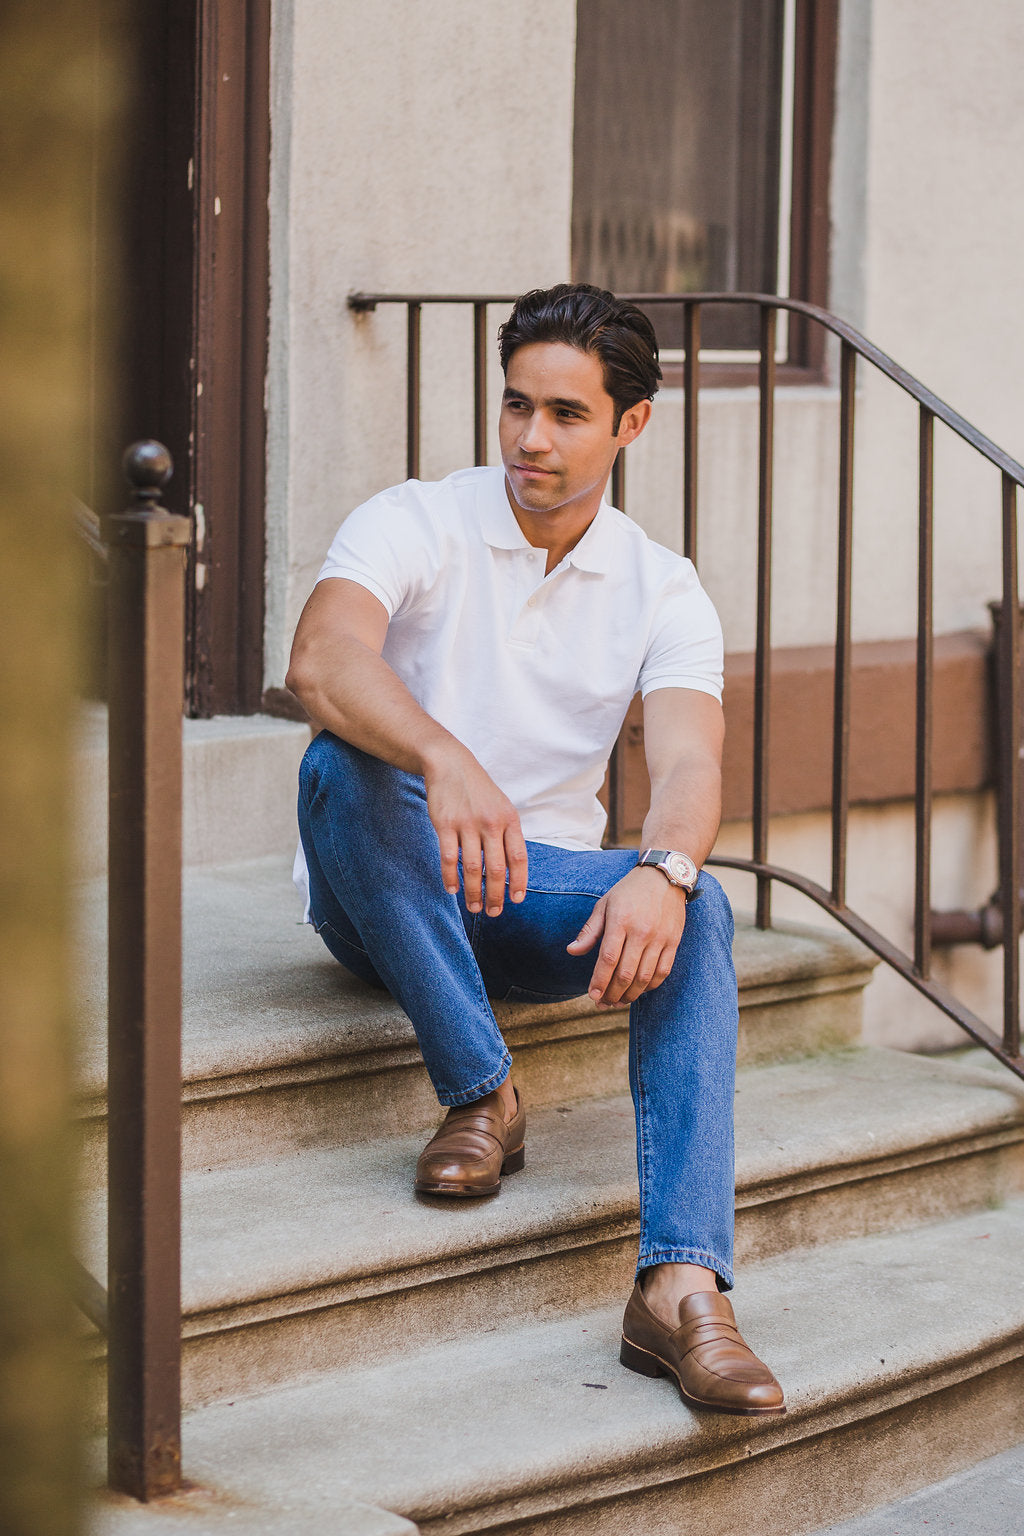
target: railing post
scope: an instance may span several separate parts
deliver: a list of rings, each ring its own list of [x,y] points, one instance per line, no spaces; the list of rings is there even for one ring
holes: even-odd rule
[[[999,788],[1000,895],[1003,918],[1003,1046],[1008,1055],[1019,1058],[1021,1049],[1020,1030],[1021,843],[1021,730],[1022,726],[1021,631],[1019,612],[1017,484],[1005,471],[1002,476],[1002,545],[1003,567],[1002,620],[998,637],[1001,652],[999,676],[1000,765]]]
[[[487,303],[480,302],[473,305],[474,399],[474,464],[481,467],[487,463],[487,431],[488,427],[486,378],[487,370]]]
[[[109,830],[108,1181],[108,1478],[110,1486],[144,1501],[173,1491],[180,1485],[180,1341],[181,833],[184,583],[189,521],[157,505],[173,466],[165,447],[144,441],[126,450],[123,467],[133,488],[132,508],[107,520],[109,555]]]
[[[700,306],[696,303],[685,303],[683,311],[684,341],[683,486],[683,554],[696,564],[697,555],[697,520],[698,490],[700,333],[701,327]]]
[[[932,931],[931,924],[931,835],[933,781],[932,764],[934,687],[933,595],[934,581],[933,517],[934,441],[934,415],[927,407],[921,405],[919,414],[918,601],[916,688],[915,800],[915,966],[922,976],[928,978],[931,972]]]
[[[420,454],[420,421],[421,321],[421,303],[409,301],[407,310],[407,479],[415,479],[419,477]]]
[[[752,824],[753,857],[759,865],[768,861],[771,665],[771,613],[773,542],[773,495],[776,309],[765,303],[760,309],[758,522],[757,559],[757,601],[754,710],[754,762]],[[771,878],[757,875],[755,921],[760,930],[771,926]]]
[[[846,905],[847,840],[849,809],[849,756],[851,701],[851,671],[854,447],[857,353],[844,338],[841,349],[840,372],[839,474],[838,499],[836,628],[833,712],[832,777],[832,900],[839,908]]]

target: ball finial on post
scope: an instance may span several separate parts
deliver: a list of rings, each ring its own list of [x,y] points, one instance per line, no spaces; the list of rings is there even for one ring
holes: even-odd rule
[[[123,455],[122,466],[126,478],[133,489],[133,501],[140,510],[148,510],[156,507],[164,488],[173,474],[173,461],[169,450],[157,440],[141,440],[130,445]]]

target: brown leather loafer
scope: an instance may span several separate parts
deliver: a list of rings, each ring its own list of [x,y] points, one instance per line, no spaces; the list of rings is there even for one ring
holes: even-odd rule
[[[524,1166],[525,1108],[516,1089],[517,1111],[511,1122],[505,1122],[499,1095],[496,1090],[478,1100],[450,1109],[443,1123],[418,1159],[415,1188],[420,1193],[460,1197],[477,1197],[495,1194],[500,1188],[501,1175],[519,1170]]]
[[[652,1377],[667,1375],[675,1379],[684,1402],[699,1408],[744,1415],[778,1414],[786,1412],[782,1389],[769,1369],[753,1353],[740,1336],[730,1301],[721,1293],[693,1293],[679,1303],[680,1326],[673,1332],[651,1310],[637,1284],[624,1312],[620,1361],[631,1370]]]

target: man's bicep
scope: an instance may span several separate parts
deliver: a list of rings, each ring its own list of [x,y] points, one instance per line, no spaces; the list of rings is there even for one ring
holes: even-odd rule
[[[293,658],[306,651],[330,645],[332,641],[355,639],[379,655],[382,651],[390,619],[388,611],[379,598],[359,583],[346,578],[327,577],[317,583],[304,608],[296,630]]]
[[[724,718],[721,704],[711,694],[695,689],[675,687],[653,689],[643,701],[645,755],[652,783],[656,783],[686,759],[699,760],[710,768],[720,769],[724,736]]]

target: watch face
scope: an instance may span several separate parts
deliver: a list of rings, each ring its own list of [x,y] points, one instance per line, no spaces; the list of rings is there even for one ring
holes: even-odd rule
[[[682,853],[670,852],[665,862],[667,871],[672,879],[679,884],[689,888],[696,882],[698,872],[692,860]]]

